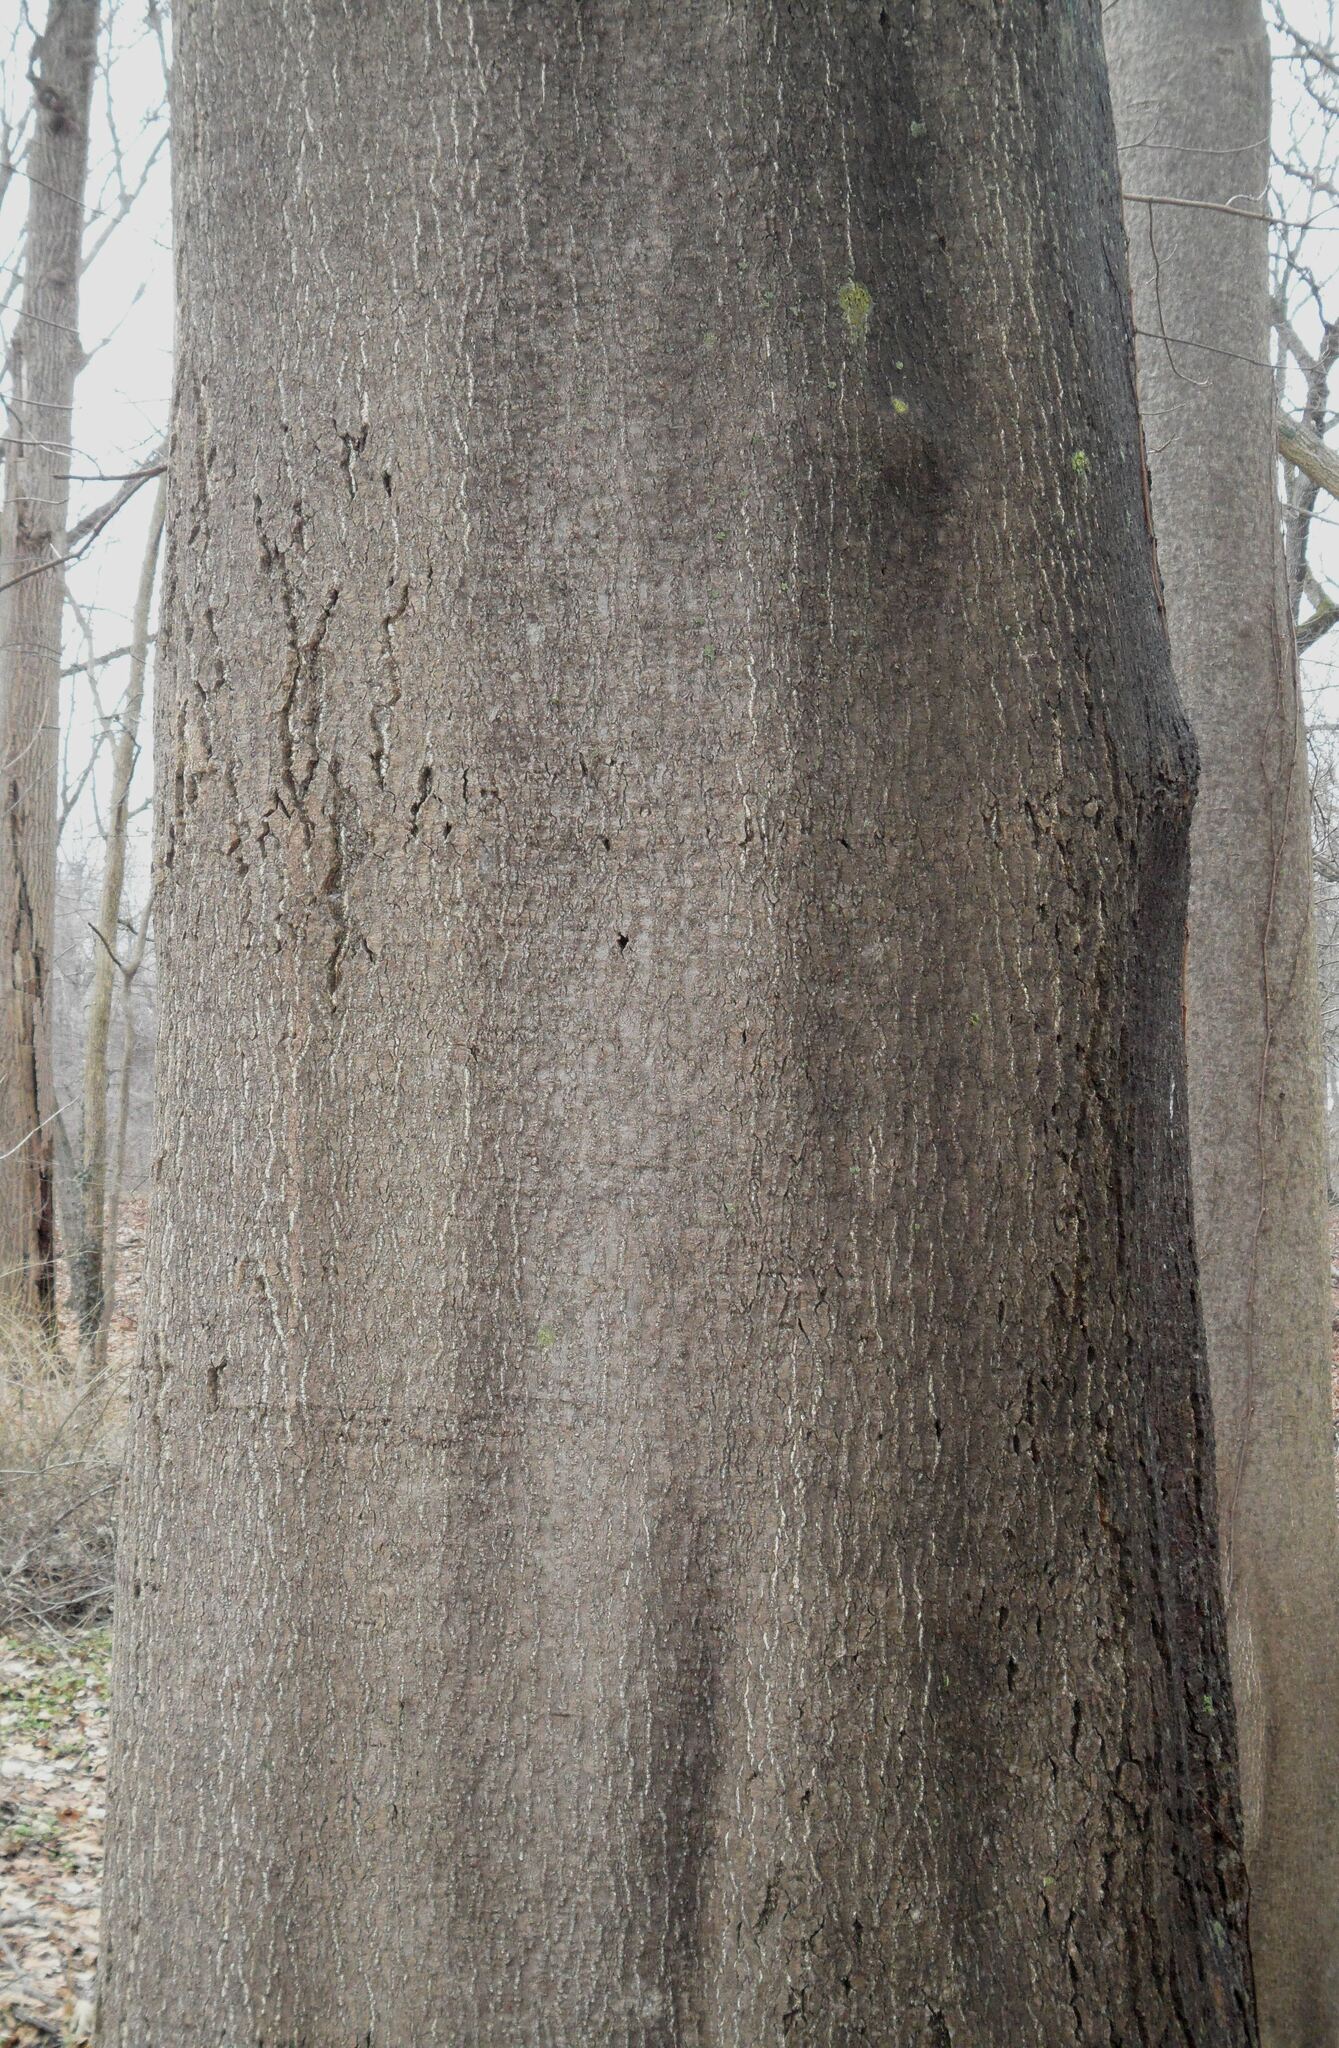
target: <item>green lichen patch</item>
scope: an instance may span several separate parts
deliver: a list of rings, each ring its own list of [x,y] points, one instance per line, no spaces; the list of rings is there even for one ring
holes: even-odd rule
[[[862,341],[866,335],[872,311],[872,296],[865,286],[853,280],[848,280],[840,289],[838,296],[839,302],[849,335],[855,341]]]

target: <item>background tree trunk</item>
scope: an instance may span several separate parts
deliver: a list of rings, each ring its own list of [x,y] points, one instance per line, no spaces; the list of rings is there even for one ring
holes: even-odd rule
[[[115,1765],[100,2039],[119,2048],[803,2043],[1252,2042],[1183,1124],[1178,1007],[1192,754],[1172,689],[1144,522],[1119,202],[1095,8],[584,7],[313,10],[225,0],[180,13],[175,95],[181,345],[160,702],[161,1158],[120,1567]]]
[[[153,889],[151,884],[128,955],[120,963],[123,1014],[120,1074],[118,1078],[116,1132],[106,1209],[103,1251],[103,1300],[94,1361],[99,1370],[106,1368],[111,1324],[115,1314],[120,1250],[119,1230],[121,1203],[127,1173],[127,1144],[138,1037],[133,984],[144,964],[153,911]]]
[[[119,970],[119,933],[125,874],[131,788],[138,754],[138,739],[148,661],[152,603],[164,519],[165,481],[159,481],[151,514],[134,613],[129,674],[113,753],[112,780],[85,1039],[82,1151],[78,1174],[80,1235],[70,1249],[71,1286],[83,1354],[91,1363],[108,1303],[104,1288],[108,1115],[108,1053],[113,1001]]]
[[[1202,783],[1194,825],[1187,986],[1188,1061],[1195,1209],[1218,1451],[1223,1563],[1241,1750],[1253,1948],[1264,2039],[1283,2048],[1331,2048],[1339,2038],[1339,1560],[1335,1513],[1327,1271],[1322,1225],[1325,1158],[1317,984],[1312,929],[1306,757],[1280,537],[1266,227],[1205,208],[1128,207],[1144,418],[1174,660],[1202,757]],[[1261,208],[1269,179],[1270,59],[1259,0],[1124,0],[1108,16],[1126,189]],[[1163,341],[1161,328],[1208,348]]]
[[[79,365],[78,304],[89,116],[98,31],[98,0],[51,0],[46,27],[34,54],[35,130],[25,168],[30,190],[22,304],[12,346],[3,505],[0,509],[0,1301],[55,1328],[50,980],[53,945],[63,573],[69,495],[71,405]]]

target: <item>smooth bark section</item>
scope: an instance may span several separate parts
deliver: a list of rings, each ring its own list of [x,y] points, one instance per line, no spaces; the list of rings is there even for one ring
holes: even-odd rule
[[[334,8],[223,0],[180,10],[174,88],[181,348],[158,701],[162,1140],[118,1590],[115,1762],[100,2033],[104,2048],[612,2048],[612,2044],[1241,2044],[1253,2041],[1182,1103],[1179,980],[1193,758],[1173,691],[1144,518],[1119,196],[1095,9],[653,6]]]
[[[0,1304],[54,1328],[54,1229],[50,962],[53,950],[63,575],[69,495],[71,405],[81,354],[77,328],[90,105],[98,29],[98,0],[51,0],[45,28],[33,54],[35,125],[24,167],[29,193],[22,301],[11,350],[0,543]]]
[[[1193,832],[1187,987],[1188,1064],[1195,1212],[1217,1440],[1224,1573],[1240,1736],[1253,1947],[1263,2039],[1279,2048],[1333,2048],[1339,2037],[1339,1554],[1336,1536],[1326,1266],[1323,1235],[1324,1135],[1317,985],[1312,931],[1307,766],[1276,500],[1277,445],[1270,348],[1266,227],[1215,211],[1130,206],[1128,222],[1140,343],[1139,371],[1155,519],[1176,671],[1202,756],[1201,788]],[[1125,0],[1107,15],[1126,182],[1178,196],[1222,202],[1266,189],[1271,102],[1269,49],[1258,0]],[[1155,339],[1160,330],[1211,343],[1214,353]]]
[[[85,1038],[82,1146],[77,1180],[79,1235],[70,1255],[71,1288],[83,1355],[92,1363],[109,1303],[105,1291],[108,1137],[108,1054],[113,1004],[118,977],[124,973],[119,955],[131,788],[139,749],[139,733],[148,663],[152,604],[164,520],[165,482],[159,481],[151,514],[134,610],[128,679],[112,756],[112,779]],[[129,986],[125,1013],[129,1019]]]

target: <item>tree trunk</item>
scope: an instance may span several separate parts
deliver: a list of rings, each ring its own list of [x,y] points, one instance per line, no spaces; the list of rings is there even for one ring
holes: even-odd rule
[[[152,602],[164,518],[165,482],[156,486],[135,606],[128,679],[112,760],[112,781],[97,929],[94,935],[93,970],[85,1034],[82,1154],[79,1170],[80,1234],[70,1256],[71,1284],[83,1355],[91,1363],[107,1303],[104,1296],[104,1240],[107,1200],[107,1134],[108,1048],[113,1000],[119,969],[119,931],[124,885],[131,787],[138,754],[138,738],[148,660]]]
[[[22,303],[11,351],[4,499],[0,512],[0,1034],[0,1302],[55,1329],[50,975],[53,946],[61,626],[69,487],[71,405],[80,358],[78,304],[89,116],[98,30],[98,0],[51,0],[46,27],[33,55],[35,126],[25,166],[29,192]]]
[[[1172,689],[1144,522],[1119,202],[1096,9],[727,6],[300,10],[226,0],[183,10],[174,79],[181,341],[160,710],[161,1154],[120,1568],[115,1773],[100,2040],[117,2048],[461,2048],[564,2044],[1253,2042],[1180,1080],[1180,971],[1192,750]]]
[[[95,1366],[101,1371],[107,1364],[110,1331],[115,1312],[120,1251],[119,1216],[125,1181],[128,1129],[137,1045],[137,1032],[134,1003],[134,983],[144,962],[153,909],[153,890],[151,886],[128,957],[121,965],[121,981],[123,1014],[116,1133],[111,1176],[106,1205],[103,1250],[103,1303],[95,1350]]]
[[[1202,756],[1202,783],[1194,830],[1187,977],[1188,1067],[1194,1196],[1216,1435],[1230,1648],[1239,1722],[1253,1949],[1263,2038],[1279,2048],[1334,2048],[1339,2036],[1339,1588],[1323,1215],[1325,1139],[1310,866],[1307,762],[1280,538],[1266,226],[1209,209],[1128,207],[1144,418],[1174,661]],[[1125,0],[1106,16],[1117,84],[1126,189],[1258,209],[1269,177],[1270,60],[1259,0]],[[1210,347],[1163,341],[1159,329]]]

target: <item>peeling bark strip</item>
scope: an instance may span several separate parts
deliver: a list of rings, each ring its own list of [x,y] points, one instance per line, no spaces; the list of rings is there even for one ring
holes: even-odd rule
[[[1252,1937],[1262,2037],[1276,2048],[1332,2048],[1339,2039],[1339,1539],[1335,1516],[1329,1302],[1323,1234],[1324,1142],[1318,989],[1314,957],[1307,768],[1278,513],[1267,240],[1265,225],[1201,206],[1129,212],[1129,231],[1139,328],[1214,340],[1216,355],[1141,340],[1139,370],[1174,661],[1204,763],[1194,830],[1187,977],[1189,1107],[1199,1252],[1217,1443],[1229,1636],[1239,1724]],[[1127,181],[1147,188],[1150,161],[1173,197],[1213,203],[1263,191],[1269,176],[1270,54],[1260,0],[1126,0],[1107,16]]]
[[[71,403],[81,356],[77,329],[89,115],[98,29],[98,0],[51,0],[44,32],[33,51],[34,132],[25,166],[30,194],[25,246],[23,299],[11,350],[0,539],[0,1302],[24,1315],[55,1323],[50,964],[53,947],[63,575],[61,569],[69,501]]]
[[[1123,246],[1095,7],[984,5],[388,8],[186,0],[175,80],[181,355],[161,697],[162,1156],[119,1585],[117,1738],[101,2032],[103,2048],[556,2048],[1253,2042],[1190,1224],[1177,1012],[1192,752],[1172,691],[1141,503]]]

